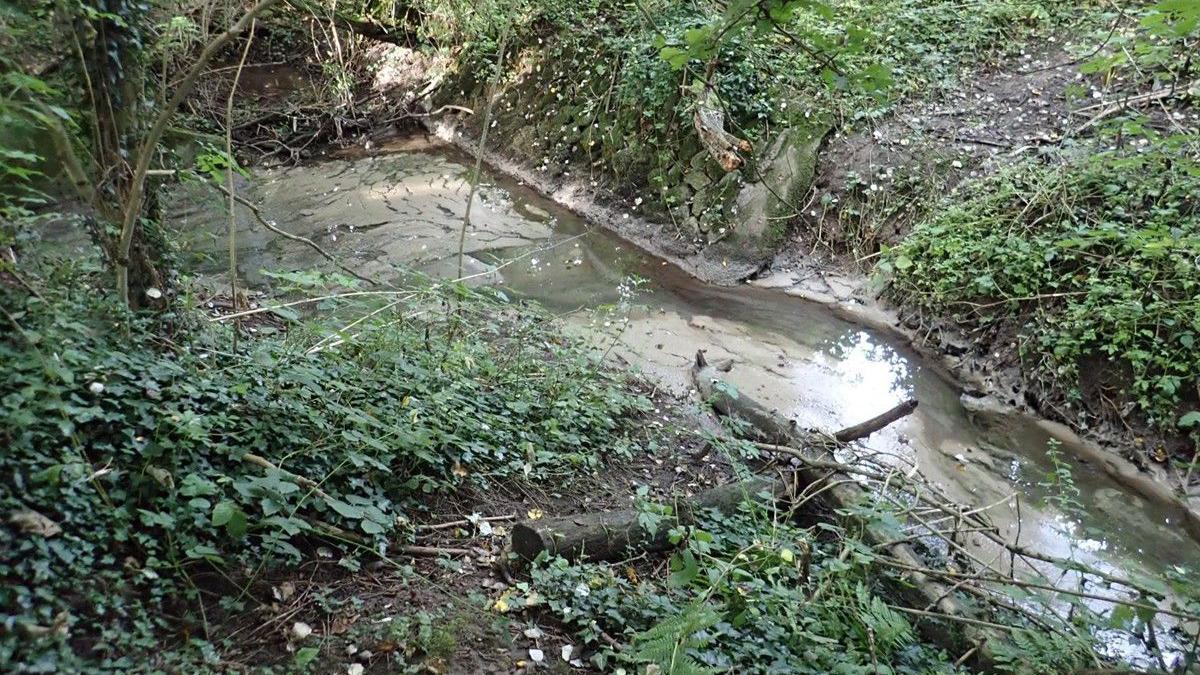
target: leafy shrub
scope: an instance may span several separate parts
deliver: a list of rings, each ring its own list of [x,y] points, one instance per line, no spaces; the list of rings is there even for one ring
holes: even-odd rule
[[[704,84],[711,84],[730,132],[754,144],[765,140],[773,130],[789,127],[822,137],[832,121],[879,116],[902,97],[931,94],[956,87],[963,67],[997,52],[1017,48],[1025,37],[1065,15],[1058,3],[1012,0],[984,3],[980,11],[964,11],[961,3],[942,0],[836,3],[781,1],[705,6],[671,0],[626,4],[595,0],[579,3],[530,2],[490,4],[482,21],[475,11],[457,18],[455,37],[467,46],[457,59],[459,76],[447,89],[451,95],[484,93],[486,74],[492,72],[500,33],[509,32],[507,65],[521,83],[502,96],[496,136],[514,144],[508,151],[530,157],[539,170],[553,173],[586,171],[597,182],[596,167],[628,198],[640,198],[659,220],[670,220],[690,237],[700,231],[713,233],[736,219],[733,205],[738,181],[721,182],[726,173],[707,155],[692,122]],[[758,169],[751,160],[741,171],[746,180],[756,180]],[[771,12],[769,22],[757,8]]]
[[[889,253],[883,268],[894,273],[893,288],[900,297],[921,306],[948,312],[967,326],[996,326],[1020,320],[1021,347],[1033,370],[1059,378],[1069,386],[1079,381],[1081,364],[1096,356],[1130,369],[1129,397],[1158,427],[1171,428],[1183,412],[1182,403],[1196,400],[1195,381],[1200,372],[1200,351],[1195,348],[1200,329],[1200,173],[1195,136],[1155,140],[1133,150],[1109,151],[1050,167],[1031,160],[972,185],[915,228],[911,236]],[[1069,393],[1077,399],[1082,395],[1077,386]]]
[[[420,495],[468,482],[483,486],[502,477],[564,477],[600,463],[605,448],[627,441],[633,418],[649,407],[646,399],[630,394],[624,378],[599,369],[585,349],[552,334],[543,319],[460,289],[449,312],[444,297],[427,297],[430,321],[383,313],[359,327],[362,336],[336,349],[305,355],[306,332],[251,342],[232,355],[227,332],[199,325],[165,339],[162,327],[129,313],[76,280],[44,290],[45,300],[0,289],[7,329],[0,334],[3,385],[0,389],[0,469],[5,487],[0,494],[0,619],[9,629],[0,634],[0,660],[45,670],[77,668],[91,659],[106,659],[113,668],[132,665],[130,654],[155,648],[167,628],[197,633],[205,621],[200,589],[227,589],[260,565],[296,562],[322,522],[357,534],[380,549],[405,536],[406,513],[418,507]],[[242,461],[247,452],[263,457],[279,470]],[[236,610],[240,593],[227,594],[220,609]],[[49,627],[51,636],[26,638]]]

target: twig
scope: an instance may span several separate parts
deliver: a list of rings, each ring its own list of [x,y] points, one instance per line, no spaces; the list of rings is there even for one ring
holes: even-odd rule
[[[473,524],[473,521],[466,519],[461,519],[447,522],[429,525],[420,525],[417,530],[430,531],[439,531],[465,525]],[[499,522],[517,519],[515,515],[502,515],[501,516],[481,517],[474,522]]]
[[[889,566],[925,574],[957,579],[975,580],[982,583],[993,583],[1028,588],[1105,602],[1116,605],[1125,605],[1130,607],[1154,612],[1190,621],[1200,621],[1200,615],[1161,608],[1157,606],[1132,600],[1127,600],[1090,592],[1060,588],[1055,586],[1029,581],[1012,579],[1001,576],[985,576],[978,574],[971,574],[910,565],[899,561],[882,557],[878,559],[884,564]]]
[[[1179,88],[1177,84],[1125,98],[1104,108],[1072,133],[1078,134],[1083,132],[1102,121],[1113,114],[1132,106],[1173,97],[1179,93]],[[1200,78],[1183,86],[1181,90],[1185,92],[1200,85]],[[1093,110],[1105,104],[1098,104],[1073,111],[1077,114]]]
[[[323,257],[334,264],[340,269],[358,279],[377,286],[381,285],[378,281],[360,274],[341,262],[334,256],[310,239],[302,236],[293,234],[285,231],[266,220],[257,206],[242,196],[234,194],[230,189],[220,185],[212,184],[218,189],[235,201],[249,209],[259,223],[269,230],[287,239],[307,245]]]
[[[238,309],[236,229],[237,231],[235,202],[237,198],[234,177],[234,160],[232,140],[233,103],[244,65],[254,38],[256,20],[251,19],[249,33],[236,70],[226,103],[225,136],[226,170],[228,192],[228,221],[227,225],[230,293],[234,311]],[[237,352],[240,321],[235,319],[232,334],[232,352]]]
[[[298,484],[311,490],[316,494],[326,500],[333,500],[333,497],[321,489],[318,483],[308,478],[283,469],[261,456],[253,453],[247,453],[242,456],[243,461],[259,466],[265,469],[278,471],[286,475]]]
[[[488,97],[483,123],[483,127],[476,151],[476,161],[473,171],[470,190],[464,214],[463,223],[459,234],[458,249],[458,276],[462,278],[464,270],[464,251],[466,234],[470,224],[470,216],[474,199],[477,191],[483,160],[484,151],[490,129],[492,115],[496,99],[496,91],[503,67],[504,55],[510,26],[506,23],[499,45],[499,50],[492,80],[489,86]]]
[[[1013,627],[993,622],[986,621],[958,615],[947,614],[900,606],[896,605],[888,605],[889,608],[900,612],[921,616],[958,622],[1008,631],[1013,630]]]

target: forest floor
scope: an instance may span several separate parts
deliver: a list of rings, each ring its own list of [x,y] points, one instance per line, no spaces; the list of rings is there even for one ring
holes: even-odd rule
[[[572,514],[632,508],[637,498],[669,503],[730,480],[735,473],[720,452],[710,452],[701,429],[712,429],[714,423],[693,398],[678,399],[648,384],[634,384],[638,394],[650,397],[653,408],[642,421],[644,446],[655,450],[626,459],[611,457],[598,470],[582,471],[561,484],[518,481],[482,489],[468,486],[451,494],[431,495],[422,501],[425,512],[440,515],[426,523],[416,523],[418,554],[391,554],[352,572],[340,564],[343,553],[328,547],[317,547],[315,556],[298,567],[271,571],[254,583],[253,595],[269,600],[252,609],[215,620],[209,634],[226,646],[219,665],[247,672],[264,666],[290,671],[306,647],[320,649],[314,662],[319,672],[353,672],[356,663],[370,672],[490,673],[563,672],[604,672],[588,659],[595,647],[585,645],[549,611],[536,583],[530,583],[526,563],[509,555],[508,546],[512,523]],[[663,578],[667,559],[645,553],[623,562],[629,577]],[[521,601],[504,601],[516,593]]]

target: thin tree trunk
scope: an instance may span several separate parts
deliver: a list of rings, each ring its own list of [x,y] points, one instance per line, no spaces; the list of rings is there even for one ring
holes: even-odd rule
[[[187,74],[179,84],[170,100],[162,108],[149,131],[140,144],[135,155],[135,163],[124,205],[120,232],[115,249],[113,262],[116,274],[116,289],[119,297],[126,304],[141,303],[147,269],[142,265],[147,259],[134,261],[130,256],[142,211],[145,179],[158,144],[178,108],[190,93],[209,62],[221,49],[244,30],[261,13],[282,1],[280,0],[260,0],[233,25],[206,45]],[[132,262],[138,265],[137,274],[132,278],[140,287],[134,287],[135,294],[131,296],[131,279],[130,270]],[[154,270],[150,277],[158,277]]]

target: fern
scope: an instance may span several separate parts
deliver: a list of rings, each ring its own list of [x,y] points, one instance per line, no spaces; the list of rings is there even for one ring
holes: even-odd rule
[[[720,671],[702,664],[686,652],[702,649],[712,642],[711,636],[699,634],[718,623],[720,615],[710,607],[699,604],[693,604],[675,615],[664,619],[648,629],[637,634],[634,638],[636,660],[656,664],[661,675],[714,675]]]

